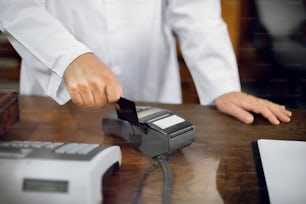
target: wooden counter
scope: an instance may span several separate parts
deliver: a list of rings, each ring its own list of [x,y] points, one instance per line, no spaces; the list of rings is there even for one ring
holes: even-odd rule
[[[181,105],[145,104],[169,109],[193,122],[196,129],[196,140],[192,145],[173,155],[169,163],[172,178],[171,199],[173,204],[183,204],[187,203],[198,204],[208,204],[226,203],[230,204],[245,203],[261,203],[261,194],[265,189],[259,188],[251,142],[261,138],[271,139],[306,140],[306,111],[300,110],[293,110],[292,123],[273,126],[257,115],[254,125],[246,125],[230,117],[220,113],[212,107],[205,107],[198,105]],[[136,149],[130,146],[119,139],[103,135],[101,121],[103,116],[113,111],[111,106],[104,109],[83,109],[70,103],[60,106],[48,98],[23,96],[19,98],[20,114],[20,121],[8,130],[0,139],[5,140],[19,139],[24,140],[79,142],[120,145],[123,155],[122,165],[119,171],[112,176],[110,184],[104,196],[104,203],[118,204],[131,203],[135,195],[140,178],[151,164],[155,161],[145,156]],[[146,180],[139,203],[161,203],[163,176],[161,169],[157,168]],[[135,103],[140,106],[145,103]]]

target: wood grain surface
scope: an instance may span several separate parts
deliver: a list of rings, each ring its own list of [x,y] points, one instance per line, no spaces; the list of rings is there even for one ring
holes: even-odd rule
[[[170,109],[186,119],[190,120],[195,126],[196,132],[196,139],[194,143],[172,155],[169,164],[172,179],[171,186],[171,202],[177,204],[184,203],[201,204],[206,203],[213,204],[226,203],[230,204],[245,203],[263,203],[261,194],[266,190],[259,187],[252,146],[252,142],[262,138],[269,139],[306,140],[306,110],[293,110],[292,121],[288,124],[282,124],[278,126],[271,125],[261,117],[257,115],[253,125],[246,125],[231,117],[218,112],[214,107],[196,105],[196,104],[175,105],[139,103],[136,105],[150,105]],[[131,203],[136,194],[137,186],[142,175],[155,161],[145,156],[136,149],[130,146],[120,139],[104,135],[101,122],[104,115],[111,113],[115,109],[111,106],[101,109],[87,109],[78,107],[70,103],[60,106],[50,99],[45,97],[23,96],[19,97],[20,121],[8,130],[6,134],[0,137],[1,140],[27,140],[73,142],[95,143],[120,146],[123,154],[122,164],[119,171],[115,172],[111,178],[110,183],[104,194],[104,203],[118,204]],[[143,187],[139,203],[162,203],[163,173],[158,167],[147,179]]]

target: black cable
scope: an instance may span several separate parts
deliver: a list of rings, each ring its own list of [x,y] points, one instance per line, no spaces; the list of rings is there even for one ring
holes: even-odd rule
[[[149,167],[141,178],[141,179],[137,188],[137,191],[134,199],[133,200],[132,204],[137,204],[138,202],[142,191],[143,185],[147,177],[155,170],[158,165],[159,164],[163,172],[164,185],[163,186],[163,204],[170,204],[170,189],[171,179],[170,172],[168,166],[169,157],[164,155],[159,155],[156,159],[158,163],[154,163]]]
[[[161,167],[163,172],[164,183],[163,190],[163,204],[170,204],[170,191],[171,177],[168,166],[168,162],[169,158],[167,156],[163,155],[159,155],[157,158],[157,160]]]
[[[142,190],[142,189],[144,182],[149,175],[155,170],[158,165],[159,164],[155,162],[155,163],[152,164],[146,171],[142,177],[137,188],[136,196],[135,197],[132,203],[133,204],[137,204],[139,200]]]

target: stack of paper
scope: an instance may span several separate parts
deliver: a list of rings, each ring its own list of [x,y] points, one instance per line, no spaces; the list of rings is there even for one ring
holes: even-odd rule
[[[269,140],[262,139],[257,141],[263,169],[266,183],[268,190],[269,198],[271,204],[306,204],[306,142],[302,141]]]

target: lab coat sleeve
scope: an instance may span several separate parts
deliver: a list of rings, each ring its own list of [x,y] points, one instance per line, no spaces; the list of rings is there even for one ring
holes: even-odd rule
[[[43,66],[39,67],[35,67],[34,74],[46,94],[60,104],[66,103],[70,98],[65,86],[63,79],[63,74],[68,65],[76,58],[82,54],[88,52],[92,51],[82,43],[75,39],[69,31],[54,17],[45,9],[45,1],[39,0],[0,0],[0,29],[7,34],[9,39],[14,47],[21,56],[24,57],[25,53],[31,53]],[[48,83],[40,81],[48,79]],[[50,69],[52,74],[50,76]]]
[[[234,53],[229,37],[226,25],[221,17],[221,8],[219,0],[168,0],[168,4],[166,7],[166,22],[174,31],[178,37],[181,50],[183,56],[189,69],[194,81],[200,101],[201,105],[213,104],[214,99],[228,92],[241,90],[237,65]]]

